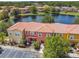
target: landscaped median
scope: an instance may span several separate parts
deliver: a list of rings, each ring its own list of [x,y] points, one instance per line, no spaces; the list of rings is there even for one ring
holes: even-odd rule
[[[67,15],[79,16],[79,13],[77,12],[60,12],[60,14]]]

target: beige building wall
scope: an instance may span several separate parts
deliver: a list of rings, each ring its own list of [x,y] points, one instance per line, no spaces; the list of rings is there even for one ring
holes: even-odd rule
[[[16,43],[20,43],[20,41],[22,38],[22,32],[17,30],[8,30],[8,32],[9,40],[12,41],[14,40]],[[17,34],[19,35],[16,35]]]

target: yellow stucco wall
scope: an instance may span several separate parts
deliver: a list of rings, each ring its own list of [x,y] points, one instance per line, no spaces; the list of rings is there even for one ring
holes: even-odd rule
[[[13,31],[8,30],[8,32],[9,40],[13,40],[17,42],[18,44],[22,38],[22,32],[17,30],[13,30]],[[18,36],[16,36],[15,33],[18,32],[21,34]],[[11,35],[9,34],[12,33]]]
[[[67,39],[71,41],[78,42],[79,42],[79,34],[74,34],[73,33],[74,36],[74,40],[70,40],[69,37],[71,35],[73,34],[70,34],[65,34],[64,32],[63,37],[65,39]]]

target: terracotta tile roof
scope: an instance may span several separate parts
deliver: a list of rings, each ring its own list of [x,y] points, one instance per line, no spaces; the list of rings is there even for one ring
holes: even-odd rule
[[[23,31],[27,26],[28,28],[29,23],[25,22],[19,22],[15,24],[7,29],[8,30],[18,30]]]
[[[16,30],[23,31],[25,28],[25,31],[30,31],[43,32],[50,32],[53,33],[51,32],[58,33],[66,33],[79,34],[79,25],[75,24],[66,24],[54,23],[48,24],[50,23],[44,23],[30,22],[19,22],[15,24],[6,30]]]

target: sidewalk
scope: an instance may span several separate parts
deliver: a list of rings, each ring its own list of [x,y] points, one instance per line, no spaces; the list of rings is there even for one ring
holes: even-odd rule
[[[68,53],[68,55],[72,58],[79,58],[79,55],[75,53]]]

